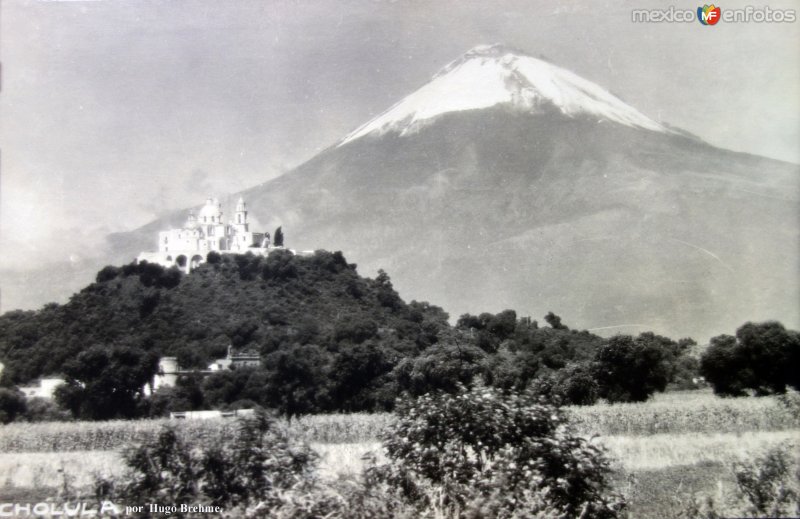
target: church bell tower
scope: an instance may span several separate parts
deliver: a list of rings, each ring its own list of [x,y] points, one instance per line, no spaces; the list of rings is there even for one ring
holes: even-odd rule
[[[248,214],[244,200],[240,197],[236,205],[233,224],[239,232],[249,232],[249,225],[247,219]]]

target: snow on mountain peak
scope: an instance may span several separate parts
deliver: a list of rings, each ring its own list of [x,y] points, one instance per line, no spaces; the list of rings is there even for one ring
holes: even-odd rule
[[[339,146],[369,134],[379,135],[392,131],[404,135],[415,132],[438,116],[450,112],[476,110],[501,105],[510,106],[521,111],[533,113],[554,107],[567,116],[588,115],[627,126],[662,132],[671,132],[667,128],[628,105],[598,85],[562,68],[498,44],[475,47],[445,67],[433,77],[431,81],[384,112],[349,134],[340,142]]]

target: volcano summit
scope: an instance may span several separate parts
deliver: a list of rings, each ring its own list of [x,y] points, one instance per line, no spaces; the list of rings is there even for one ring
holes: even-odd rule
[[[664,127],[624,103],[599,86],[572,73],[542,60],[527,56],[500,45],[478,46],[448,65],[427,84],[376,118],[354,131],[343,140],[343,144],[369,134],[381,135],[391,130],[405,136],[434,121],[437,116],[451,112],[483,109],[502,105],[519,112],[533,114],[556,110],[567,116],[584,115],[628,126],[657,131],[667,131]]]

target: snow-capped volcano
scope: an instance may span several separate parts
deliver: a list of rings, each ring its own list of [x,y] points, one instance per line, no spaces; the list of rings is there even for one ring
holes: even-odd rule
[[[547,62],[497,44],[476,47],[443,68],[431,81],[384,112],[349,134],[341,141],[341,145],[367,135],[394,132],[404,135],[415,132],[444,113],[482,109],[502,105],[522,112],[535,113],[556,109],[568,117],[584,115],[628,126],[661,132],[671,132],[667,128],[628,105],[598,85],[564,69]]]
[[[477,47],[441,70],[429,83],[348,136],[342,145],[329,147],[294,170],[230,198],[245,197],[258,221],[282,225],[290,248],[341,250],[367,274],[385,269],[404,298],[425,300],[442,306],[452,315],[514,309],[521,315],[541,316],[552,310],[581,327],[626,333],[648,330],[674,337],[691,336],[700,341],[734,330],[745,321],[776,319],[795,329],[800,323],[800,232],[796,224],[800,203],[800,170],[799,166],[719,149],[679,129],[667,129],[598,86],[552,64],[502,47]],[[183,224],[187,210],[178,210],[140,229],[109,238],[115,255],[95,265],[119,264],[152,247],[158,231]],[[17,293],[47,294],[66,282],[63,274],[48,271],[20,278]]]

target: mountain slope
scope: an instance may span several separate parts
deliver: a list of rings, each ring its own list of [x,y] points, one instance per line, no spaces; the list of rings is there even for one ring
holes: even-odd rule
[[[731,330],[746,320],[779,319],[792,328],[800,324],[798,201],[800,171],[798,166],[715,148],[692,136],[657,123],[594,84],[555,66],[499,46],[476,48],[443,69],[428,84],[292,172],[241,193],[258,221],[281,221],[291,248],[342,250],[366,272],[386,268],[403,297],[432,301],[454,314],[515,308],[520,314],[541,315],[552,309],[583,327],[628,332],[649,329],[672,336],[691,335],[700,340]],[[178,211],[135,232],[113,237],[114,249],[128,258],[155,245],[156,230],[183,223],[186,211]]]
[[[412,135],[387,135],[352,142],[322,155],[285,178],[246,193],[254,204],[284,215],[294,243],[301,247],[342,247],[365,268],[383,267],[394,273],[395,285],[403,294],[437,302],[454,314],[485,309],[495,311],[508,307],[537,316],[552,308],[588,328],[635,323],[669,334],[703,337],[731,330],[744,320],[770,318],[797,321],[797,167],[723,151],[690,139],[617,127],[587,119],[563,119],[558,113],[532,118],[499,109],[450,114]]]

